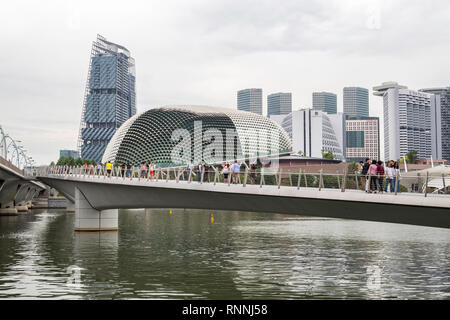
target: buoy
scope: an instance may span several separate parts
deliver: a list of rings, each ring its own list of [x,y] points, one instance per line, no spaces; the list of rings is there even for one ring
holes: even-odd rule
[[[211,223],[214,223],[214,217],[211,213]]]

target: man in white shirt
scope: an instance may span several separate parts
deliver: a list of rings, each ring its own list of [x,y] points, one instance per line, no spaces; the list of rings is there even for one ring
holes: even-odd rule
[[[388,164],[388,166],[385,170],[386,180],[385,189],[384,187],[384,192],[387,192],[388,183],[390,186],[390,192],[392,193],[394,192],[395,176],[396,174],[395,169],[393,166],[393,164],[391,160]]]
[[[232,180],[233,184],[237,184],[238,180],[238,177],[240,173],[240,166],[237,162],[237,159],[234,164],[233,164],[231,168],[232,174]]]

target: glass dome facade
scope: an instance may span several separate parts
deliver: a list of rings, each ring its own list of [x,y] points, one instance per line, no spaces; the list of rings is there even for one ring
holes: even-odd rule
[[[253,113],[223,108],[196,106],[167,106],[152,109],[136,115],[126,121],[116,132],[106,149],[102,162],[110,161],[120,163],[128,161],[135,165],[145,162],[154,162],[161,167],[185,165],[191,161],[195,163],[202,162],[207,162],[211,163],[251,157],[272,155],[291,151],[292,147],[288,135],[277,123],[265,117]],[[183,142],[185,147],[182,153],[174,157]],[[184,133],[183,138],[175,133]],[[217,148],[210,148],[214,144]]]

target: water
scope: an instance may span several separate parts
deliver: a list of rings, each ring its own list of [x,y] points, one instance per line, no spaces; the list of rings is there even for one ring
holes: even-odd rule
[[[450,230],[380,223],[296,217],[285,215],[233,212],[217,212],[173,210],[173,215],[167,210],[124,210],[119,212],[119,232],[95,233],[77,233],[73,232],[74,214],[50,210],[10,217],[0,217],[0,298],[103,299],[381,299],[450,299]],[[210,220],[211,212],[214,216],[214,224]]]

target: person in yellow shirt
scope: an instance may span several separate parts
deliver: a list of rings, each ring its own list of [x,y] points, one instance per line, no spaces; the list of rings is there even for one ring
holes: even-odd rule
[[[110,177],[111,175],[112,165],[110,161],[109,160],[106,164],[107,176]]]

